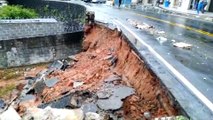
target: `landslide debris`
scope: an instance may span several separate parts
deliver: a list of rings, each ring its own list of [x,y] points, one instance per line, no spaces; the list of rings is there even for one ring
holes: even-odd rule
[[[77,116],[75,119],[90,119],[111,120],[124,119],[128,120],[151,119],[168,116],[174,116],[179,114],[177,109],[175,108],[175,104],[171,101],[165,88],[161,84],[157,77],[152,73],[125,40],[121,33],[115,30],[111,30],[105,27],[98,25],[94,25],[93,27],[85,26],[88,28],[83,43],[83,51],[80,53],[73,56],[69,56],[69,60],[58,60],[54,62],[48,67],[40,72],[35,76],[29,78],[19,98],[14,102],[18,105],[14,107],[21,117],[26,118],[50,119],[55,119],[56,115],[52,115],[58,111],[65,111],[64,113],[67,118],[73,118],[66,113],[71,112]],[[63,112],[57,115],[63,117]]]

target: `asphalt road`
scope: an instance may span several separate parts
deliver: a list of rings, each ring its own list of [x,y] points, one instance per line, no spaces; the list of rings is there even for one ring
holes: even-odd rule
[[[137,34],[140,34],[145,42],[151,46],[165,59],[186,78],[200,91],[211,101],[213,102],[213,63],[212,65],[213,59],[213,23],[197,21],[192,19],[178,16],[167,15],[165,14],[147,13],[138,11],[134,11],[112,7],[101,4],[88,4],[90,10],[95,11],[96,19],[107,22],[113,22],[113,20],[118,20],[127,26],[133,29],[133,26],[126,20],[129,19],[139,21],[146,24],[154,26],[157,30],[161,31],[165,31],[165,36],[168,40],[162,44],[157,41],[156,38],[161,36],[157,35],[150,34],[150,32],[145,30],[137,30]],[[192,45],[192,50],[187,50],[179,48],[173,47],[173,39],[177,42],[184,42]]]

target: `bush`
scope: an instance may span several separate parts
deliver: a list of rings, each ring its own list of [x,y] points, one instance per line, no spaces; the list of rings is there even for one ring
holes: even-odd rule
[[[4,18],[15,19],[19,18],[21,19],[34,18],[38,17],[38,14],[32,9],[23,8],[23,6],[19,6],[15,5],[17,6],[6,6],[0,7],[0,19]]]

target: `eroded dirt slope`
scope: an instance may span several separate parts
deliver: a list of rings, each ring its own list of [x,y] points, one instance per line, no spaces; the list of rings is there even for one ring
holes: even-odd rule
[[[129,46],[121,36],[119,32],[110,30],[104,27],[98,26],[94,26],[91,30],[87,30],[87,34],[83,42],[83,46],[84,52],[79,53],[75,56],[78,61],[73,64],[73,66],[63,71],[54,72],[54,73],[48,77],[56,77],[60,80],[54,87],[50,88],[46,88],[43,92],[41,101],[46,102],[52,101],[58,97],[62,96],[62,94],[68,91],[74,91],[78,89],[73,89],[73,82],[77,80],[83,81],[85,83],[77,90],[88,90],[94,92],[98,91],[103,84],[103,80],[107,78],[112,75],[117,75],[121,77],[123,82],[121,83],[132,87],[136,89],[136,94],[128,97],[124,102],[124,104],[122,108],[124,112],[122,113],[125,117],[125,118],[130,120],[135,119],[143,118],[144,112],[149,112],[152,114],[152,118],[163,116],[169,116],[178,114],[173,105],[173,104],[169,99],[166,92],[162,87],[158,79],[149,71],[144,63],[135,53]]]

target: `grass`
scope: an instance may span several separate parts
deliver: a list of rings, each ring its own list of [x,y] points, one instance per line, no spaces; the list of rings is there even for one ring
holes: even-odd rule
[[[23,73],[23,69],[12,68],[10,69],[6,69],[0,70],[0,80],[10,80],[11,79],[20,77]]]
[[[44,66],[47,67],[49,63],[38,63],[40,64],[36,64],[23,66],[10,68],[0,69],[0,80],[8,80],[15,79],[21,76],[23,76],[23,75],[27,68],[32,69],[32,68],[36,68],[40,66]]]
[[[7,6],[0,7],[0,19],[6,18],[13,19],[19,19],[17,18],[21,19],[25,19],[34,18],[38,17],[38,15],[35,11],[35,10],[22,7],[24,6],[14,5],[9,5]]]
[[[10,84],[4,87],[0,88],[0,98],[1,98],[8,95],[9,94],[16,88],[15,84]]]

